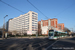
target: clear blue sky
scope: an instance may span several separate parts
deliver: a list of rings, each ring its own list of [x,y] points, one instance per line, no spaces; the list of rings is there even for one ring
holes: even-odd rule
[[[64,23],[65,25],[65,27],[70,28],[68,29],[73,28],[75,31],[75,0],[29,0],[30,2],[34,4],[34,6],[35,6],[41,11],[48,17],[51,18],[57,18],[58,19],[58,23]],[[17,8],[22,11],[26,13],[30,11],[30,10],[38,13],[38,21],[42,20],[40,19],[46,20],[46,17],[44,16],[36,9],[29,3],[28,4],[27,0],[1,0],[7,3],[16,8]],[[8,19],[20,16],[21,14],[25,14],[16,10],[1,2],[0,3],[0,26],[4,25],[3,24],[3,18],[6,14],[7,15],[9,16],[5,18],[5,21],[8,21]]]

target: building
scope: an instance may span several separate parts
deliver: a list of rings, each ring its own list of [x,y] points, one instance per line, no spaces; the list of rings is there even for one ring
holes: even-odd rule
[[[15,18],[9,20],[8,29],[8,31],[12,32],[14,34],[13,32],[17,32],[15,33],[20,34],[22,35],[27,34],[28,31],[30,35],[31,34],[36,34],[36,33],[38,30],[38,14],[36,12],[30,11],[28,13],[21,15]]]
[[[64,30],[64,23],[60,23],[59,25],[58,23],[58,29],[63,30]]]
[[[48,35],[48,30],[53,29],[58,31],[58,30],[63,32],[64,27],[64,23],[58,24],[58,20],[55,18],[52,19],[44,20],[39,21],[38,24],[38,33],[41,34],[42,32],[42,35]],[[41,31],[41,32],[40,33],[40,31]]]

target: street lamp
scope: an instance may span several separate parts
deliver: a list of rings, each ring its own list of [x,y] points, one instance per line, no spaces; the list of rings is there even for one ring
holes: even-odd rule
[[[4,27],[2,28],[5,28],[5,19],[8,15],[7,14],[4,18]]]
[[[4,35],[5,23],[5,19],[8,15],[7,14],[4,18],[3,29],[2,37],[4,40]]]

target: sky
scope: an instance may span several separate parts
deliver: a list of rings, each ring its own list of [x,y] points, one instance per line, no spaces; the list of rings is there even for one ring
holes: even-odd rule
[[[48,20],[46,19],[51,18],[52,19],[53,18],[57,18],[58,19],[58,23],[64,23],[65,27],[69,28],[71,31],[73,27],[74,32],[75,30],[75,0],[29,0],[32,4],[40,10],[44,15],[43,15],[35,8],[26,0],[1,0],[4,2],[20,10],[24,12],[24,13],[21,12],[5,4],[0,1],[0,27],[2,27],[4,18],[7,14],[8,15],[5,19],[5,23],[6,22],[11,18],[14,18],[26,13],[30,11],[34,11],[34,12],[38,13],[38,21],[41,21],[41,19],[44,20]],[[46,15],[48,18],[45,17]]]

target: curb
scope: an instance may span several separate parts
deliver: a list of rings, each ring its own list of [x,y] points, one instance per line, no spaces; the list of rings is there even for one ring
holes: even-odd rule
[[[27,38],[31,39],[36,38],[49,38],[47,37],[9,37],[11,38],[6,38],[8,39],[19,38]],[[0,40],[4,40],[5,38],[4,39],[0,38]]]

